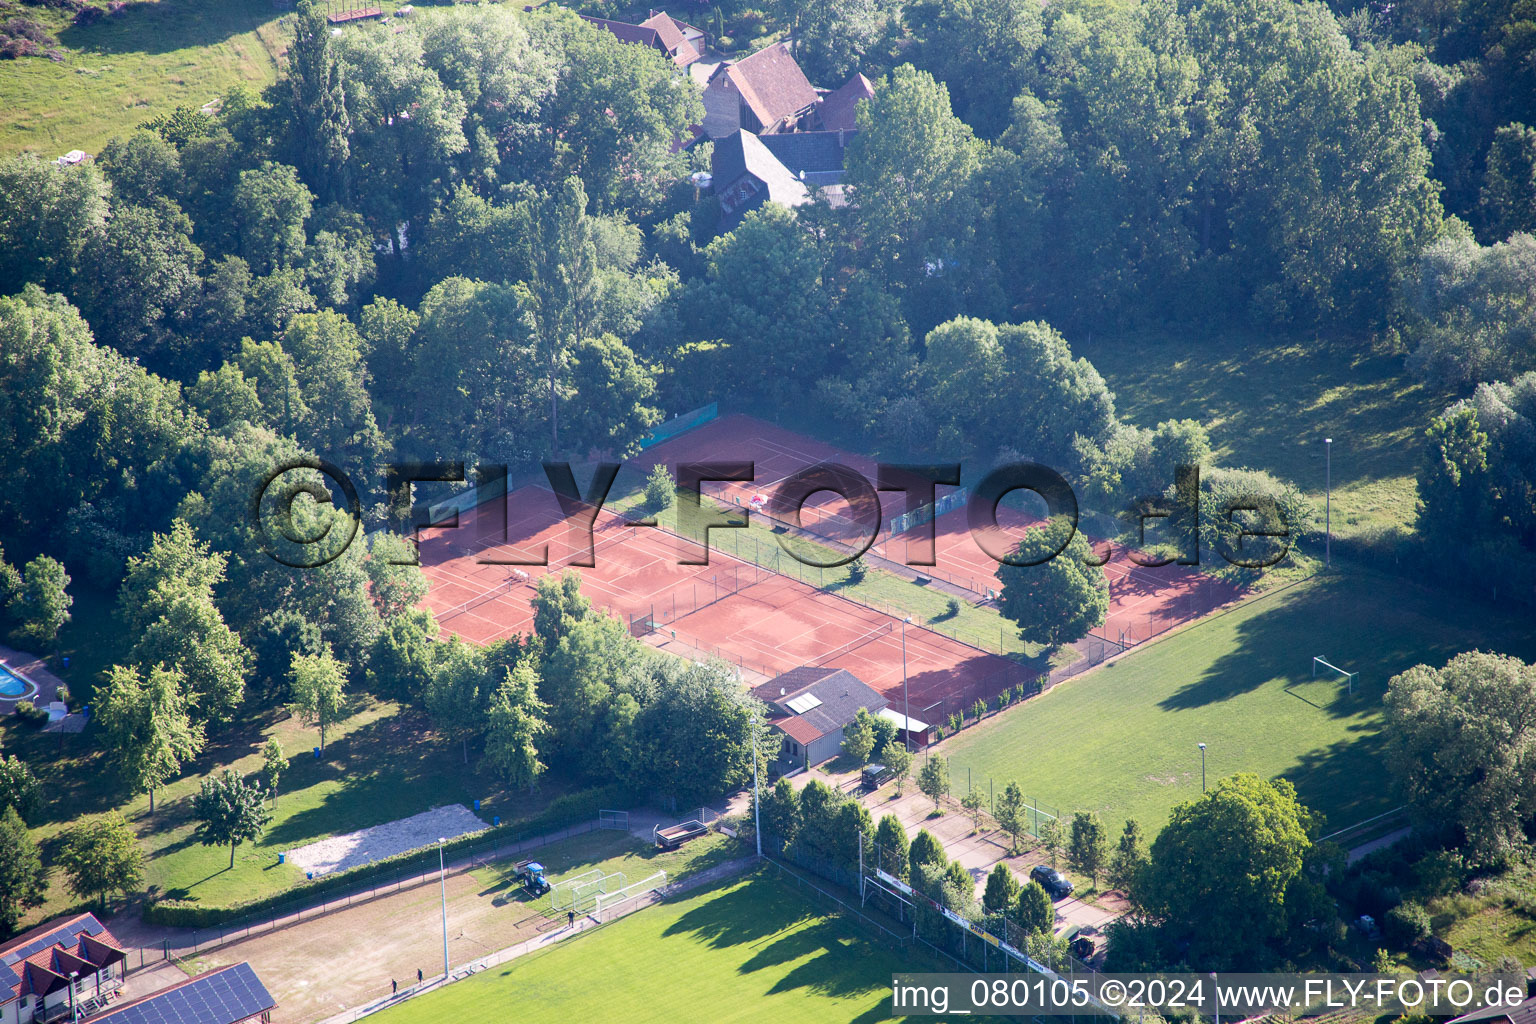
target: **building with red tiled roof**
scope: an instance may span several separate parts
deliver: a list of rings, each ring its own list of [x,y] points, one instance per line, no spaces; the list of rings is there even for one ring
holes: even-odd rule
[[[607,31],[623,41],[651,47],[666,55],[677,67],[684,68],[700,59],[706,46],[705,36],[702,30],[672,17],[663,11],[651,10],[649,17],[639,25],[596,18],[583,15],[583,20]]]
[[[711,138],[720,138],[742,129],[761,135],[795,130],[815,108],[820,97],[784,43],[776,43],[737,62],[722,62],[710,77],[704,91],[705,131]]]
[[[121,987],[127,958],[122,945],[93,914],[87,913],[41,925],[0,944],[0,1022],[7,1024],[41,1024],[77,1016],[83,1017],[101,1010]]]
[[[875,94],[874,84],[861,73],[855,73],[846,83],[823,97],[818,104],[816,114],[821,128],[826,131],[851,131],[856,129],[856,111],[858,103],[873,98]]]

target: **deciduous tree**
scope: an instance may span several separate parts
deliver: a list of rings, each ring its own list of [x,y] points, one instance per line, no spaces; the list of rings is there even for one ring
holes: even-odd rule
[[[1053,520],[1049,524],[1028,530],[1012,555],[1020,562],[1033,562],[1038,564],[1002,564],[997,571],[1002,583],[999,608],[1004,617],[1018,624],[1021,639],[1053,647],[1079,640],[1104,622],[1110,604],[1107,578],[1085,537],[1076,531],[1063,547],[1060,534],[1070,528],[1064,520]]]
[[[192,723],[178,672],[158,664],[144,678],[134,666],[113,666],[106,686],[95,698],[95,718],[119,774],[132,793],[147,792],[153,814],[155,790],[180,773],[182,767],[201,751],[204,739],[202,725]]]
[[[1141,868],[1146,862],[1146,855],[1139,825],[1133,818],[1126,821],[1109,866],[1109,878],[1112,884],[1124,892],[1130,893]]]
[[[929,754],[925,759],[918,775],[918,783],[920,790],[934,801],[936,811],[940,809],[940,799],[950,792],[950,780],[947,760],[941,756]]]
[[[26,910],[43,905],[49,884],[48,875],[25,824],[14,806],[5,806],[0,816],[0,934],[13,932]]]
[[[543,718],[546,708],[537,695],[537,673],[533,664],[526,659],[509,671],[490,699],[487,714],[485,760],[491,764],[508,787],[534,790],[546,765],[539,759],[538,739],[548,728]]]
[[[1297,800],[1294,788],[1285,780],[1267,781],[1249,773],[1222,779],[1203,796],[1175,807],[1170,820],[1154,842],[1141,890],[1141,903],[1153,917],[1161,919],[1174,938],[1192,941],[1191,961],[1219,966],[1244,961],[1240,958],[1278,937],[1286,926],[1287,891],[1302,872],[1304,857],[1312,845],[1308,837],[1311,815]]]
[[[275,735],[268,738],[263,748],[262,778],[271,795],[274,809],[277,804],[278,788],[281,777],[289,765],[281,742]]]
[[[230,869],[234,867],[236,849],[240,842],[254,842],[261,837],[273,815],[266,807],[260,787],[252,784],[233,770],[226,769],[217,775],[204,779],[199,792],[194,798],[193,814],[198,823],[198,838],[203,846],[220,846],[228,844],[230,851]]]
[[[1014,913],[1018,924],[1028,933],[1049,932],[1055,923],[1055,909],[1049,894],[1036,882],[1032,880],[1021,886],[1016,900]]]
[[[1078,812],[1073,816],[1068,851],[1069,861],[1077,870],[1090,876],[1092,883],[1096,886],[1099,873],[1104,868],[1109,855],[1107,833],[1101,820],[1093,812]]]
[[[999,862],[988,875],[982,900],[983,907],[990,914],[1004,914],[1016,905],[1020,887],[1016,878],[1006,864]]]
[[[882,816],[877,826],[874,839],[878,866],[890,874],[903,880],[907,880],[909,876],[909,842],[905,829],[894,814],[888,813]]]
[[[19,755],[0,755],[0,810],[14,807],[23,820],[33,820],[41,809],[42,801],[42,785]]]
[[[1388,766],[1415,813],[1426,828],[1450,828],[1459,834],[1455,845],[1477,863],[1496,864],[1529,848],[1526,829],[1536,815],[1536,789],[1531,781],[1536,770],[1536,667],[1513,657],[1477,651],[1459,654],[1439,669],[1420,664],[1392,678],[1385,700],[1388,719]]]
[[[126,893],[137,889],[142,881],[144,857],[136,837],[121,813],[112,811],[75,825],[65,835],[57,862],[65,871],[70,889],[80,898],[96,897],[100,906],[105,907],[114,893]]]
[[[39,555],[27,564],[22,572],[20,588],[11,597],[8,610],[20,623],[16,631],[18,638],[23,644],[50,651],[56,643],[59,630],[69,621],[73,598],[68,592],[70,577],[60,562],[46,555]]]
[[[327,649],[316,655],[297,655],[293,658],[290,676],[291,712],[299,716],[306,725],[318,727],[322,755],[324,750],[327,729],[341,719],[346,710],[345,674],[341,666]]]
[[[993,815],[998,824],[1011,838],[1010,852],[1017,850],[1023,835],[1028,832],[1029,817],[1023,794],[1018,784],[1010,780],[1005,786],[1003,792],[997,797]]]
[[[852,723],[844,728],[842,748],[844,754],[857,765],[863,765],[868,762],[874,746],[875,739],[873,725],[873,718],[865,708],[859,708]]]

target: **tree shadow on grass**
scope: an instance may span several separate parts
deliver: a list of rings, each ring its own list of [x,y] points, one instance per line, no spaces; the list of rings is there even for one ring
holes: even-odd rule
[[[137,0],[117,13],[85,26],[70,25],[57,34],[61,43],[68,48],[95,54],[163,53],[181,49],[211,46],[238,35],[253,31],[265,20],[256,6],[224,0]]]
[[[1276,679],[1309,686],[1309,699],[1331,717],[1348,718],[1378,708],[1390,677],[1419,663],[1441,665],[1457,652],[1475,647],[1520,653],[1533,647],[1527,630],[1505,629],[1489,611],[1473,607],[1449,608],[1443,599],[1406,580],[1361,573],[1316,581],[1267,599],[1237,624],[1235,638],[1198,678],[1159,703],[1163,710],[1188,710],[1220,702],[1257,689]],[[1341,677],[1336,691],[1310,687],[1313,656],[1322,657],[1347,670],[1358,671],[1355,695],[1348,695]]]
[[[771,938],[816,915],[801,899],[765,899],[765,890],[783,889],[764,879],[757,879],[753,883],[730,890],[689,910],[666,928],[663,936],[689,936],[717,949],[754,943]]]
[[[832,998],[854,997],[885,987],[886,982],[859,970],[850,970],[850,963],[857,963],[863,950],[861,944],[849,938],[835,921],[829,920],[776,941],[756,955],[743,966],[743,972],[806,958],[786,973],[769,990],[770,994],[804,989],[817,996]]]
[[[264,839],[264,845],[276,848],[302,844],[318,836],[337,835],[422,812],[423,794],[429,794],[433,805],[469,802],[470,769],[456,770],[443,744],[423,741],[421,726],[414,716],[402,714],[370,722],[327,746],[323,758],[295,758],[282,784],[291,793],[327,782],[340,782],[339,787],[323,797],[318,805],[294,813],[273,826]]]
[[[1325,816],[1321,831],[1325,834],[1359,822],[1391,808],[1396,802],[1385,768],[1386,736],[1381,730],[1352,729],[1353,737],[1301,755],[1297,764],[1281,774],[1296,787],[1298,797],[1303,804]]]

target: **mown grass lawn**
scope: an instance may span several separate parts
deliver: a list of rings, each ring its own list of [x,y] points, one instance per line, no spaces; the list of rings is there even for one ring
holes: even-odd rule
[[[470,872],[488,893],[520,894],[520,884],[516,879],[517,865],[526,859],[538,861],[546,867],[546,878],[553,883],[592,871],[600,871],[604,877],[621,874],[623,878],[610,881],[608,892],[651,879],[658,872],[665,872],[665,881],[657,880],[654,885],[671,884],[747,853],[744,847],[721,833],[711,832],[672,850],[662,850],[623,831],[599,830],[557,842],[516,857],[493,862]],[[553,907],[550,893],[533,901],[537,908],[551,916],[564,917],[566,909]]]
[[[419,1021],[491,1022],[571,1022],[792,1021],[803,1024],[885,1021],[893,973],[941,969],[878,944],[845,920],[827,914],[770,873],[761,872],[748,879],[642,911],[378,1014],[378,1024],[414,1024]]]
[[[7,113],[0,120],[0,154],[31,151],[50,159],[74,148],[97,154],[106,142],[148,119],[182,105],[197,107],[221,97],[237,84],[259,89],[276,80],[278,63],[291,30],[279,24],[286,12],[276,9],[270,0],[138,0],[116,15],[106,16],[90,26],[78,27],[45,14],[66,59],[23,58],[0,65],[0,104]],[[37,9],[28,7],[25,12],[37,18]]]
[[[973,785],[1000,790],[1010,778],[1026,793],[1065,812],[1093,809],[1115,830],[1127,818],[1136,818],[1151,833],[1162,827],[1174,805],[1199,795],[1201,783],[1200,741],[1207,743],[1209,780],[1244,771],[1292,780],[1305,804],[1324,814],[1331,828],[1344,827],[1396,806],[1382,761],[1381,699],[1390,676],[1420,662],[1440,664],[1462,650],[1482,648],[1532,657],[1536,638],[1514,618],[1460,604],[1389,576],[1356,573],[1321,577],[1262,597],[1182,631],[964,731],[941,745],[958,795],[964,792],[968,768]],[[1310,678],[1314,654],[1360,673],[1353,699],[1331,681]]]
[[[1216,463],[1267,470],[1294,482],[1322,506],[1326,480],[1324,439],[1332,437],[1333,530],[1345,536],[1374,527],[1412,525],[1415,515],[1414,478],[1428,421],[1458,395],[1418,380],[1405,370],[1401,356],[1374,354],[1365,339],[1325,341],[1238,333],[1234,336],[1196,337],[1185,335],[1104,335],[1074,342],[1074,352],[1091,360],[1115,392],[1118,414],[1139,426],[1150,427],[1170,418],[1195,418],[1210,429]]]
[[[482,800],[482,816],[488,823],[494,814],[509,822],[533,815],[566,788],[553,780],[535,796],[504,794],[499,783],[464,764],[458,746],[436,738],[422,713],[365,698],[358,698],[353,715],[329,731],[323,760],[312,757],[318,734],[292,717],[271,717],[239,725],[213,737],[203,755],[179,779],[157,792],[155,813],[149,813],[147,796],[128,797],[114,782],[110,767],[90,733],[64,737],[36,732],[11,720],[3,723],[5,750],[19,753],[41,774],[50,802],[32,834],[51,861],[67,828],[80,818],[116,808],[123,812],[141,839],[146,857],[144,888],[148,894],[224,905],[271,895],[304,881],[303,873],[291,864],[278,865],[277,854],[322,838],[399,819],[441,805]],[[273,822],[260,842],[240,845],[231,870],[228,847],[204,847],[198,842],[190,808],[203,776],[227,766],[250,776],[260,771],[261,748],[269,735],[278,737],[292,761],[280,784]],[[40,920],[78,905],[55,870],[48,902],[28,919]]]

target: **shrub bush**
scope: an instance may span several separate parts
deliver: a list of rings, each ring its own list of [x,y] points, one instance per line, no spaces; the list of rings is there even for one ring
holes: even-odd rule
[[[1387,911],[1383,927],[1386,939],[1400,948],[1406,949],[1427,938],[1431,932],[1431,920],[1425,908],[1416,902],[1406,901]]]
[[[14,713],[29,725],[38,726],[47,722],[48,714],[46,710],[37,708],[31,700],[22,700],[17,702]]]

